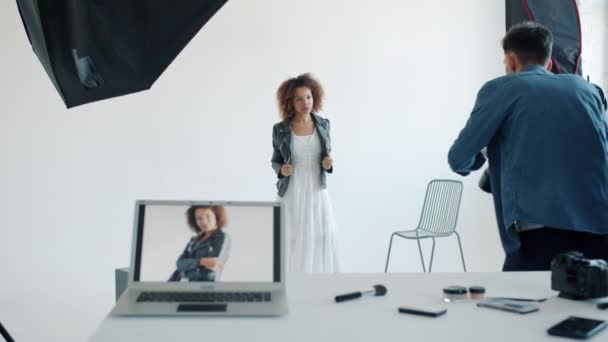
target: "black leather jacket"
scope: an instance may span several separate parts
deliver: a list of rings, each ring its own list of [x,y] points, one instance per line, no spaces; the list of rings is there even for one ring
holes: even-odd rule
[[[183,278],[187,278],[190,281],[214,281],[219,278],[219,273],[199,265],[200,258],[211,258],[215,257],[219,258],[219,263],[223,266],[227,260],[229,254],[230,244],[230,236],[224,232],[220,228],[210,237],[203,241],[199,241],[202,233],[191,238],[185,249],[176,262],[176,269],[169,279],[169,281],[179,281]]]
[[[272,167],[278,178],[277,184],[278,196],[283,197],[287,190],[290,178],[289,176],[285,177],[280,173],[280,169],[291,157],[291,120],[285,120],[274,125],[272,142],[273,146],[273,153],[271,161]],[[319,164],[331,151],[330,124],[328,119],[323,118],[315,114],[311,114],[319,137],[321,141],[322,152],[319,160]],[[321,168],[320,181],[321,187],[326,189],[326,173],[333,173],[333,167],[328,170]]]

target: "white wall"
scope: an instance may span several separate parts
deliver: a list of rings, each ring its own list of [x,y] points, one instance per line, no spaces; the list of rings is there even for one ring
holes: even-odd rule
[[[608,2],[605,0],[579,0],[579,9],[582,25],[582,39],[583,51],[582,58],[583,74],[586,78],[588,74],[591,81],[601,86],[608,93]]]
[[[13,1],[0,3],[0,41],[4,42],[0,72],[1,105],[0,114],[0,258],[0,318],[19,340],[84,340],[113,304],[114,268],[128,265],[134,199],[142,198],[191,199],[270,200],[275,199],[274,176],[270,166],[272,124],[278,120],[274,97],[275,88],[287,77],[310,71],[318,76],[328,91],[324,114],[332,120],[335,174],[329,177],[329,187],[341,228],[344,264],[346,272],[380,272],[383,268],[390,231],[416,227],[427,181],[434,178],[458,178],[447,167],[446,152],[469,115],[477,90],[488,79],[503,74],[500,40],[504,32],[504,4],[503,0],[425,1],[383,0],[369,1],[329,0],[232,0],[201,31],[150,91],[66,110],[28,43]],[[470,271],[499,271],[503,256],[495,226],[491,197],[477,190],[478,173],[466,179],[459,226]],[[455,239],[438,240],[435,271],[461,271]],[[415,242],[402,242],[393,258],[393,271],[419,272],[420,268]],[[31,329],[34,322],[45,323],[41,329]]]

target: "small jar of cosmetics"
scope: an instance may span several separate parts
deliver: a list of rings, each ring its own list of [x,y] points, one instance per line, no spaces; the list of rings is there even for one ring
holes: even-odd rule
[[[443,289],[444,297],[444,301],[447,302],[452,302],[456,300],[465,299],[467,298],[467,294],[468,292],[466,287],[462,286],[450,286]]]
[[[485,295],[485,288],[481,286],[472,286],[468,288],[470,299],[476,300],[483,299]]]

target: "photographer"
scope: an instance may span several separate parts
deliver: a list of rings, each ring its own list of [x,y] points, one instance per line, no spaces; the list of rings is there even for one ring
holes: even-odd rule
[[[501,241],[506,254],[503,271],[549,270],[551,261],[556,254],[572,250],[580,251],[590,258],[608,259],[608,126],[600,96],[596,88],[577,75],[556,75],[549,72],[553,40],[551,33],[543,26],[533,23],[524,23],[512,27],[503,40],[504,60],[507,75],[487,82],[479,92],[470,118],[449,151],[448,162],[453,171],[464,176],[481,167],[487,158],[480,151],[486,146],[490,167],[489,176]]]

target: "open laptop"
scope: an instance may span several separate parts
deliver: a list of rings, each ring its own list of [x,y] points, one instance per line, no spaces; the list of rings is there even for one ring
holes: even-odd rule
[[[284,234],[282,230],[280,202],[160,201],[136,200],[131,262],[128,287],[119,299],[110,315],[119,316],[147,316],[151,315],[190,316],[204,315],[217,316],[277,316],[287,313],[285,282]],[[205,231],[214,233],[206,235]]]

